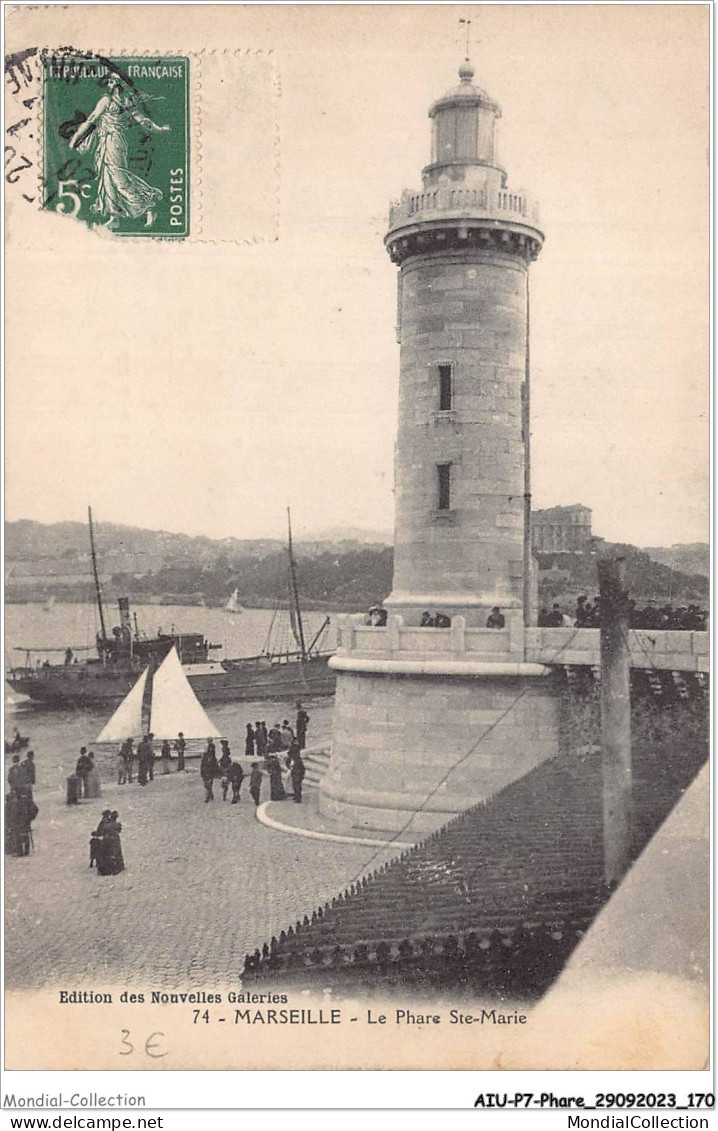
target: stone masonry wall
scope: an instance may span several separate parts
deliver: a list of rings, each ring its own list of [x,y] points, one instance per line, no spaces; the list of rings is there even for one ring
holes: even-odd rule
[[[413,810],[422,810],[411,825],[411,832],[432,830],[450,815],[488,797],[544,760],[559,753],[559,699],[553,692],[551,677],[515,678],[505,677],[459,678],[365,674],[342,671],[338,673],[331,764],[320,790],[320,812],[348,826],[397,831],[403,827]]]
[[[401,269],[401,380],[395,476],[396,508],[394,591],[386,604],[400,608],[408,595],[417,607],[425,605],[423,595],[446,594],[456,612],[481,604],[521,605],[523,545],[523,447],[521,389],[525,374],[526,324],[526,263],[520,256],[489,249],[472,249],[409,259]],[[452,513],[437,512],[437,463],[452,463]],[[453,364],[453,404],[450,412],[439,412],[437,365]]]

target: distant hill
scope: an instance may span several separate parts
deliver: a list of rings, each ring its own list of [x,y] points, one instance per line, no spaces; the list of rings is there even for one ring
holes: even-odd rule
[[[258,557],[285,547],[284,539],[217,539],[151,530],[111,523],[96,523],[95,538],[98,556],[116,558],[126,555],[141,564],[143,557],[154,564],[175,564],[179,560],[201,564],[213,562],[219,553],[232,558],[251,556]],[[89,560],[89,538],[87,525],[79,522],[65,522],[47,525],[28,520],[5,523],[5,561],[34,561],[42,559]],[[386,546],[391,544],[391,535],[387,532],[364,531],[357,528],[336,528],[330,531],[295,538],[296,546],[303,546],[303,552],[317,554],[342,546]]]
[[[710,547],[708,543],[700,543],[676,544],[670,547],[648,547],[644,550],[652,559],[671,568],[679,570],[683,573],[710,577]]]
[[[107,595],[197,603],[222,604],[234,587],[238,587],[243,605],[271,605],[287,591],[287,559],[285,543],[278,539],[239,540],[232,538],[218,540],[104,523],[95,527],[99,567]],[[651,598],[682,605],[692,601],[707,605],[709,583],[705,573],[708,547],[703,544],[646,550],[594,540],[587,552],[539,554],[541,603],[557,600],[569,606],[579,593],[597,593],[596,558],[599,553],[617,552],[626,556],[629,589],[638,602]],[[383,599],[391,589],[394,550],[382,540],[387,532],[335,527],[310,540],[299,536],[295,545],[302,599],[307,607],[354,610]],[[46,525],[25,520],[5,524],[6,595],[9,601],[43,600],[51,595],[60,600],[84,599],[92,590],[88,533],[85,524],[68,522]],[[690,569],[670,567],[684,561]]]
[[[203,536],[193,537],[186,535],[103,522],[95,524],[95,538],[98,555],[115,557],[125,555],[170,563],[182,559],[199,563],[212,561],[218,553],[241,554],[262,554],[278,548],[284,543],[273,539],[240,540],[232,538],[214,540]],[[47,525],[27,520],[5,523],[5,560],[32,560],[51,558],[86,560],[89,556],[89,538],[87,525],[79,522],[65,522]]]
[[[95,526],[98,567],[106,593],[140,598],[155,597],[193,603],[205,599],[211,604],[222,604],[235,586],[240,589],[242,604],[272,605],[287,592],[287,545],[280,539],[239,540],[232,538],[217,540],[105,523]],[[84,523],[67,522],[47,525],[23,520],[5,524],[6,600],[43,600],[51,595],[60,600],[85,599],[92,591],[88,528]],[[294,542],[303,603],[308,607],[354,608],[384,598],[391,585],[392,549],[383,543],[368,541],[373,533],[337,528],[335,541],[322,536],[307,540],[300,537]]]
[[[693,602],[707,608],[709,593],[709,578],[696,574],[688,574],[669,567],[653,559],[647,551],[631,545],[610,543],[596,537],[592,542],[592,551],[585,553],[554,553],[537,555],[540,567],[539,580],[539,594],[542,605],[554,600],[567,605],[573,604],[578,594],[583,593],[592,596],[598,593],[597,560],[602,555],[621,556],[626,559],[626,581],[631,596],[640,604],[650,599],[676,606]]]

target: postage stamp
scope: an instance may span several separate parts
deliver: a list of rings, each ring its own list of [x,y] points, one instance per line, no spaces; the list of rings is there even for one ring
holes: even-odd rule
[[[104,226],[120,236],[182,238],[190,234],[190,115],[189,110],[190,60],[184,56],[116,56],[109,59],[99,55],[58,53],[45,56],[43,76],[44,128],[43,167],[44,207],[74,217],[90,226]]]

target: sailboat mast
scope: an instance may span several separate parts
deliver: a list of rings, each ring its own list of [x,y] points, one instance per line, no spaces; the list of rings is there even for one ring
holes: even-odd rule
[[[107,643],[107,637],[99,578],[97,564],[91,506],[88,506],[88,517],[90,541],[92,564],[101,629],[101,634],[103,643]]]
[[[293,607],[302,659],[306,658],[306,648],[299,599],[293,550],[291,524],[291,516],[289,507],[287,508],[288,528],[288,546],[290,581],[290,597]]]

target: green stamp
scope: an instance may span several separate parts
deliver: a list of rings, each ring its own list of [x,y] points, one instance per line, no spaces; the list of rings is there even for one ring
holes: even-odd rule
[[[89,53],[47,53],[44,60],[44,207],[73,216],[91,226],[102,226],[122,236],[186,237],[190,230],[189,101],[189,59],[180,56],[107,58]]]

